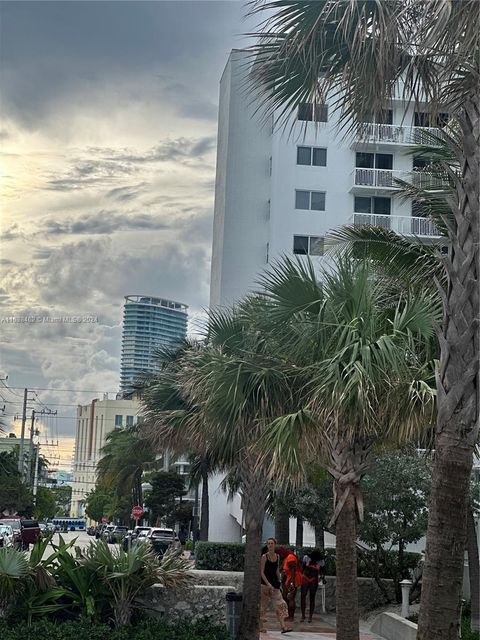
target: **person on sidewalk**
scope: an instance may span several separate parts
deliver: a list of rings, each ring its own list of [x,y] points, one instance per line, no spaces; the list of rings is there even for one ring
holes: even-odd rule
[[[305,619],[307,593],[309,596],[309,617],[308,622],[311,624],[315,608],[315,599],[320,580],[324,578],[325,561],[322,554],[319,550],[314,550],[309,555],[305,555],[303,559],[302,570],[301,601],[302,623]]]
[[[265,616],[267,608],[270,603],[273,605],[282,633],[287,633],[292,630],[285,621],[288,616],[288,607],[282,596],[280,589],[280,556],[275,552],[276,542],[275,538],[269,538],[266,543],[267,545],[267,552],[262,554],[260,563],[261,585],[260,620],[260,632],[266,632],[266,623]]]
[[[296,608],[296,596],[298,587],[301,587],[302,581],[302,566],[297,556],[292,549],[283,561],[283,572],[284,576],[283,585],[283,592],[288,608],[288,620],[293,622]]]

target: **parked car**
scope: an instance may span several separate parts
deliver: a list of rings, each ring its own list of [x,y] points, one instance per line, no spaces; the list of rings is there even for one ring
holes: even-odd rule
[[[0,526],[11,526],[13,533],[13,542],[15,547],[22,548],[22,542],[21,523],[20,518],[2,518],[0,521]]]
[[[22,546],[23,550],[28,550],[30,545],[36,543],[40,535],[40,528],[38,522],[35,520],[25,520],[21,520]]]
[[[88,526],[86,530],[87,534],[91,536],[94,536],[96,531],[96,527],[94,526]]]
[[[100,524],[95,527],[95,531],[94,535],[96,539],[100,539],[101,538],[103,533],[107,526],[106,524]]]
[[[14,532],[12,526],[8,525],[0,524],[0,548],[9,547],[14,547]]]
[[[132,544],[138,540],[145,540],[151,529],[150,527],[137,526],[131,531],[130,531],[123,541],[123,547],[126,551]]]
[[[109,543],[121,543],[125,536],[127,536],[129,531],[127,526],[114,526],[112,530],[107,534],[106,541]]]
[[[108,541],[110,534],[113,530],[115,527],[115,525],[106,525],[104,529],[102,531],[100,537],[106,541]]]
[[[154,551],[161,556],[170,548],[177,548],[181,547],[178,537],[173,529],[156,527],[151,529],[150,533],[148,534],[147,539],[151,544]]]
[[[14,544],[24,550],[28,550],[30,544],[35,544],[35,543],[40,535],[40,528],[36,520],[28,519],[22,519],[19,517],[0,519],[0,525],[10,525],[14,532]]]

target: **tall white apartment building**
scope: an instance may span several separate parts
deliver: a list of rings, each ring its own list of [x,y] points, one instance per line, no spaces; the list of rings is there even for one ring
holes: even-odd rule
[[[308,255],[320,266],[324,263],[324,240],[331,230],[341,225],[379,225],[407,235],[412,234],[428,239],[438,237],[431,221],[416,214],[414,203],[393,198],[396,187],[395,178],[407,178],[415,167],[422,168],[426,164],[411,153],[415,145],[425,141],[424,128],[431,124],[441,124],[444,116],[438,115],[439,122],[432,123],[427,113],[409,108],[407,112],[401,99],[394,100],[386,112],[374,116],[365,125],[362,136],[347,136],[339,131],[337,115],[328,103],[318,107],[314,123],[311,103],[302,105],[285,126],[275,127],[272,118],[266,118],[249,85],[248,76],[252,62],[251,53],[243,50],[232,50],[220,82],[220,93],[210,306],[229,305],[256,287],[258,277],[274,259],[281,256]],[[228,501],[220,489],[221,478],[215,475],[210,482],[211,497],[210,540],[240,540],[242,531],[242,513],[239,500]],[[418,174],[418,179],[425,179],[425,174]]]
[[[96,467],[101,457],[101,450],[105,445],[107,436],[113,429],[132,426],[139,421],[140,404],[137,400],[129,399],[94,399],[90,404],[77,406],[75,446],[74,450],[71,516],[82,516],[84,512],[84,500],[88,493],[95,487],[96,477]]]
[[[331,229],[346,224],[371,224],[387,227],[406,235],[413,234],[426,238],[436,236],[432,222],[417,215],[414,204],[392,197],[397,188],[394,178],[404,178],[416,167],[421,168],[426,164],[410,153],[424,136],[420,128],[432,124],[428,113],[409,108],[406,113],[402,99],[394,100],[387,111],[374,117],[365,126],[363,135],[346,137],[338,128],[338,118],[329,104],[317,108],[316,123],[312,122],[312,104],[302,104],[286,126],[272,127],[273,118],[267,120],[247,84],[252,53],[234,49],[228,60],[220,85],[217,165],[210,302],[212,306],[229,304],[241,297],[254,286],[258,276],[272,260],[282,255],[310,255],[314,261],[323,262],[324,240]]]

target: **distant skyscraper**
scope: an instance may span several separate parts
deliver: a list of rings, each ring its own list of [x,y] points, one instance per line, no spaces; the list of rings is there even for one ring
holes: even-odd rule
[[[186,336],[188,316],[187,312],[188,306],[182,303],[155,297],[135,295],[125,296],[122,344],[120,386],[121,393],[131,391],[133,382],[143,373],[153,371],[156,365],[154,357],[155,351],[159,346],[173,346],[183,340]]]

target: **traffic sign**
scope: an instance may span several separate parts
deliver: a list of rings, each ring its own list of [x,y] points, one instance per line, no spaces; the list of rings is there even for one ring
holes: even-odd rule
[[[132,517],[136,520],[140,519],[142,516],[144,512],[142,507],[139,505],[135,506],[134,506],[132,510]]]

